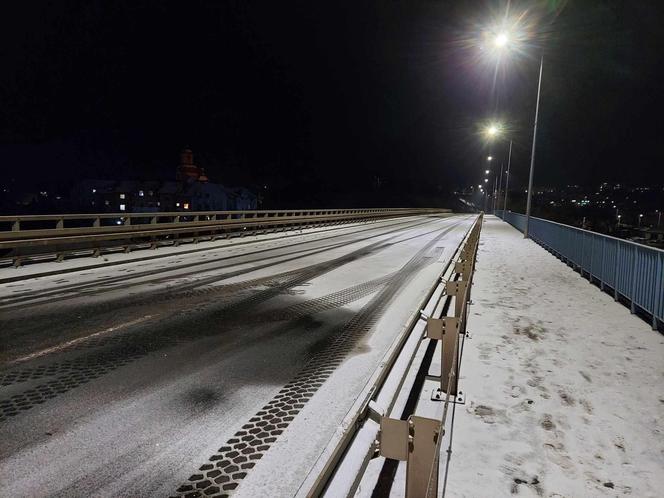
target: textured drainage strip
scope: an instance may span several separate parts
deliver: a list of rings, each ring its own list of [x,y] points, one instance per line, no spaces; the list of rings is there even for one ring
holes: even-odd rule
[[[390,279],[386,285],[341,329],[329,347],[311,357],[302,370],[237,432],[196,473],[190,476],[187,482],[176,489],[175,498],[196,498],[209,496],[219,498],[228,498],[295,417],[352,350],[360,339],[370,331],[393,298],[416,273],[426,259],[425,255],[439,240],[457,225],[441,233],[424,247]]]

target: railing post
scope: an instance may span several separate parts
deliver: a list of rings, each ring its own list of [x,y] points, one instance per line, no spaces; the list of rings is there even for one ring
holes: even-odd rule
[[[429,496],[429,492],[437,495],[438,472],[436,467],[437,459],[438,443],[444,431],[439,420],[411,415],[407,420],[391,419],[387,417],[380,417],[379,452],[382,457],[406,462],[406,498],[419,498]],[[430,488],[430,478],[433,485],[435,489]]]
[[[637,278],[637,265],[638,255],[637,251],[636,246],[633,246],[633,258],[631,286],[630,305],[630,310],[632,314],[636,313],[635,303],[634,301],[636,292]]]
[[[619,293],[618,288],[619,282],[618,277],[619,279],[619,267],[620,251],[621,245],[619,241],[616,245],[615,257],[614,272],[614,300],[617,301],[619,300]]]
[[[20,231],[20,221],[17,217],[12,223],[11,227],[11,231]]]

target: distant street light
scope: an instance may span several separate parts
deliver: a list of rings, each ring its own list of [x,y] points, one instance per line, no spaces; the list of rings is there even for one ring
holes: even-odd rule
[[[639,228],[641,226],[641,222],[643,217],[643,214],[639,214],[638,220],[638,224]]]
[[[485,169],[485,174],[487,174],[487,176],[490,172],[491,171],[487,169],[486,171]]]
[[[484,181],[486,184],[488,182],[488,178],[485,178]]]
[[[503,134],[504,126],[502,123],[494,122],[485,127],[485,134],[488,139],[494,140]],[[506,172],[506,183],[503,216],[507,209],[507,190],[509,178],[509,170],[511,163],[512,147],[513,143],[510,139],[507,167]],[[498,178],[498,187],[497,192],[494,188],[494,212],[496,209],[499,195],[502,190],[502,180],[504,163],[502,160],[501,163],[500,174]],[[490,161],[494,158],[488,155],[487,160]],[[488,176],[490,170],[485,170],[485,172]]]

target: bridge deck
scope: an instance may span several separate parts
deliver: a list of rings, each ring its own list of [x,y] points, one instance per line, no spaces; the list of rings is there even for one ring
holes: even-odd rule
[[[388,220],[279,238],[265,237],[248,244],[224,243],[209,250],[0,284],[0,480],[0,496],[204,496],[283,496],[293,495],[389,348],[447,264],[475,218],[470,216],[434,217]]]
[[[469,327],[473,339],[465,341],[460,386],[466,394],[466,405],[457,405],[446,497],[509,496],[513,495],[559,497],[582,496],[660,496],[664,483],[664,433],[661,426],[664,419],[664,337],[630,312],[532,241],[524,240],[520,233],[499,219],[488,216],[482,230]]]

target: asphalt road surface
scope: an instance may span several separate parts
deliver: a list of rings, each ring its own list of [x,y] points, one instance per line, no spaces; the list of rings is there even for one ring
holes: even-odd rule
[[[294,496],[319,454],[373,372],[455,250],[471,223],[472,217],[450,216],[395,219],[237,245],[225,245],[205,251],[21,281],[0,285],[0,497],[67,496]]]

